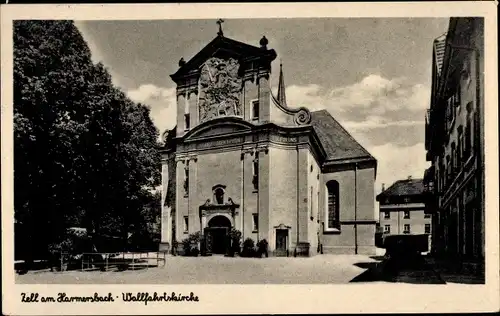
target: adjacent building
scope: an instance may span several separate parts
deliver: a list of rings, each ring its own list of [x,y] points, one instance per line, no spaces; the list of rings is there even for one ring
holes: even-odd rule
[[[278,95],[272,93],[270,84],[271,64],[278,54],[267,47],[268,41],[264,36],[260,41],[260,46],[254,46],[225,37],[221,29],[217,36],[188,62],[181,59],[177,72],[170,76],[177,86],[177,124],[175,128],[164,133],[165,144],[162,161],[162,249],[169,249],[174,241],[180,242],[190,234],[200,232],[206,237],[208,247],[212,253],[224,253],[227,249],[227,235],[231,227],[240,230],[243,239],[251,238],[256,242],[263,239],[268,241],[271,255],[291,255],[299,248],[310,255],[318,253],[375,253],[374,185],[377,162],[326,110],[311,111],[305,107],[291,107],[287,104],[283,71],[280,65]]]
[[[425,211],[433,216],[433,246],[432,251],[436,256],[484,264],[485,226],[484,182],[484,26],[482,18],[451,18],[447,33],[434,41],[432,69],[432,86],[430,108],[427,112],[425,138],[426,158],[431,164],[424,176],[427,198]]]
[[[431,216],[430,214],[425,213],[425,200],[423,179],[413,179],[410,177],[405,180],[399,180],[386,189],[383,189],[381,193],[377,195],[376,199],[379,203],[379,221],[380,229],[385,236],[390,235],[410,234],[415,235],[428,234],[430,238],[432,229]]]

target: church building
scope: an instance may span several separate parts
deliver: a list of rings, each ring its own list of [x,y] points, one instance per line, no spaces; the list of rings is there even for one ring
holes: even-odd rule
[[[374,209],[374,186],[377,162],[326,110],[315,111],[287,105],[283,70],[280,64],[279,85],[275,96],[270,86],[271,64],[277,57],[275,50],[268,48],[268,41],[264,36],[260,41],[260,48],[225,37],[220,26],[218,35],[186,63],[182,58],[178,70],[170,76],[177,86],[177,126],[163,134],[165,145],[162,152],[162,223],[161,250],[171,250],[171,246],[198,232],[207,237],[207,247],[214,254],[227,252],[228,231],[233,228],[242,232],[242,240],[250,238],[257,242],[264,239],[268,242],[270,255],[292,255],[299,250],[307,255],[314,255],[319,253],[374,254],[376,221]]]

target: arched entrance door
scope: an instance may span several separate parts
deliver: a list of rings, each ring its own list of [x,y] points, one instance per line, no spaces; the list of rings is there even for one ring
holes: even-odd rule
[[[226,216],[219,215],[212,218],[208,223],[207,232],[210,237],[209,239],[211,251],[214,254],[226,254],[230,242],[229,237],[229,232],[231,228],[231,222]]]

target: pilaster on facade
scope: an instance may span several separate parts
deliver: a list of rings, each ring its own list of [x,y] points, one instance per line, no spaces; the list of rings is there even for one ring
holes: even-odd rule
[[[258,203],[257,201],[258,212],[258,235],[257,239],[260,240],[264,239],[269,240],[269,224],[270,216],[269,212],[270,202],[270,177],[269,173],[270,163],[270,158],[267,154],[268,150],[267,146],[257,146],[255,153],[255,159],[258,159],[258,178],[257,195]]]
[[[246,155],[254,156],[255,152],[255,147],[243,147],[241,151],[241,160],[245,160],[244,159]]]
[[[189,153],[187,154],[177,154],[175,157],[175,162],[177,163],[181,162],[183,164],[187,165],[189,162],[194,161],[192,162],[197,162],[198,159],[198,155],[197,154]]]
[[[269,151],[269,146],[266,144],[260,144],[256,147],[255,152],[257,156],[260,153],[266,154],[267,155]]]
[[[189,178],[188,191],[187,193],[188,197],[188,209],[190,229],[190,234],[201,230],[199,214],[197,211],[199,205],[197,205],[197,178],[198,170],[196,162],[197,162],[197,155],[189,154],[186,159],[188,163],[189,168],[188,173]]]
[[[198,93],[198,84],[197,80],[192,80],[190,81],[186,81],[184,84],[177,86],[176,92],[176,96],[185,95],[183,96],[189,95],[193,92],[196,96]]]

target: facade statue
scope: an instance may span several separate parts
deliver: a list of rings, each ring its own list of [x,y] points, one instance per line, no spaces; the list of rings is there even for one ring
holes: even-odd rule
[[[214,57],[207,60],[202,67],[199,82],[199,101],[198,105],[200,117],[200,123],[220,116],[242,116],[242,106],[240,103],[240,98],[242,87],[242,79],[238,74],[239,64],[236,60],[231,58],[226,60]]]

